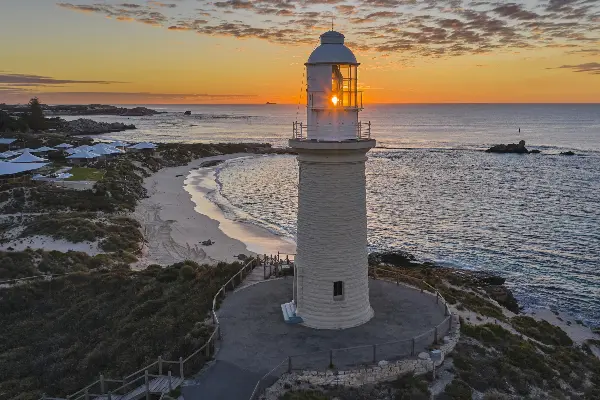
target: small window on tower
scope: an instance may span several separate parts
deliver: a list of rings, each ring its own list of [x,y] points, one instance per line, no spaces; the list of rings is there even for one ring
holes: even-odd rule
[[[341,281],[337,281],[335,282],[334,283],[334,300],[342,300],[343,298],[343,282]]]

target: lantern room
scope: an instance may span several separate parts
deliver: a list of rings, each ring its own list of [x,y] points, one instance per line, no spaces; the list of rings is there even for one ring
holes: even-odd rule
[[[307,89],[307,125],[294,124],[294,137],[312,140],[329,141],[359,140],[370,134],[369,129],[364,129],[358,118],[358,114],[362,109],[362,92],[358,92],[358,68],[359,64],[351,50],[344,45],[344,35],[334,31],[329,31],[320,36],[321,43],[312,53],[306,63]]]

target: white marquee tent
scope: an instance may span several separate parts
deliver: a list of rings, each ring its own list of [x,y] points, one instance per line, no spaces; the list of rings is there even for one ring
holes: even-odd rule
[[[46,159],[38,157],[28,152],[25,152],[18,157],[9,161],[11,163],[38,163],[47,161]]]
[[[99,154],[89,151],[80,151],[82,152],[77,152],[67,157],[67,159],[93,159],[98,158],[101,156]]]
[[[50,147],[44,146],[39,148],[31,152],[33,152],[37,153],[41,152],[45,152],[54,151],[55,149]]]
[[[0,161],[0,176],[9,175],[13,175],[24,172],[36,170],[44,167],[48,163],[13,163]]]
[[[60,144],[56,146],[55,147],[55,148],[62,149],[68,149],[73,147],[73,145],[67,143],[64,143]]]
[[[153,143],[147,142],[141,142],[136,144],[135,144],[128,147],[128,149],[144,150],[147,149],[156,149],[157,147],[157,145]]]

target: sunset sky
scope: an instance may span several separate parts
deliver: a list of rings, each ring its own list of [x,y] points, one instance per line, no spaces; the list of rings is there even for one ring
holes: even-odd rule
[[[528,0],[515,2],[497,1],[425,0],[172,0],[157,1],[137,0],[73,0],[67,3],[48,0],[0,0],[0,103],[25,102],[35,94],[45,103],[179,104],[194,103],[297,103],[303,87],[304,63],[319,40],[319,35],[330,29],[332,20],[360,61],[359,82],[367,103],[517,102],[600,102],[600,0]]]

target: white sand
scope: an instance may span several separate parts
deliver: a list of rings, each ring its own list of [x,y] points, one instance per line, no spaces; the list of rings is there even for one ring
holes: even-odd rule
[[[246,245],[247,249],[255,254],[265,254],[269,255],[278,253],[287,254],[295,254],[296,249],[296,245],[293,240],[279,236],[259,226],[227,219],[221,209],[207,198],[206,196],[217,189],[215,174],[217,167],[202,168],[192,171],[185,181],[186,185],[185,189],[191,194],[192,200],[196,205],[196,211],[209,216],[218,221],[220,230],[230,237],[240,240]]]
[[[56,240],[50,237],[38,235],[33,236],[29,236],[25,238],[15,239],[0,245],[0,251],[7,251],[9,247],[14,251],[22,251],[27,248],[36,249],[42,249],[46,251],[53,251],[53,250],[62,252],[75,251],[88,253],[89,255],[93,256],[104,252],[98,248],[98,242],[87,242],[73,243],[63,240]]]
[[[252,250],[264,250],[270,248],[281,248],[280,243],[288,243],[274,235],[255,227],[226,219],[221,210],[206,198],[205,194],[215,189],[214,174],[215,168],[203,168],[198,171],[190,171],[206,161],[236,158],[247,154],[228,155],[209,157],[196,160],[186,166],[167,168],[161,170],[145,180],[144,184],[148,191],[149,198],[141,200],[133,215],[141,223],[144,236],[147,242],[140,261],[132,266],[136,268],[142,268],[151,264],[167,265],[186,260],[213,264],[219,261],[234,261],[239,254],[251,255],[252,251],[248,250],[247,243]],[[215,243],[207,247],[200,243],[207,240],[211,240]]]

